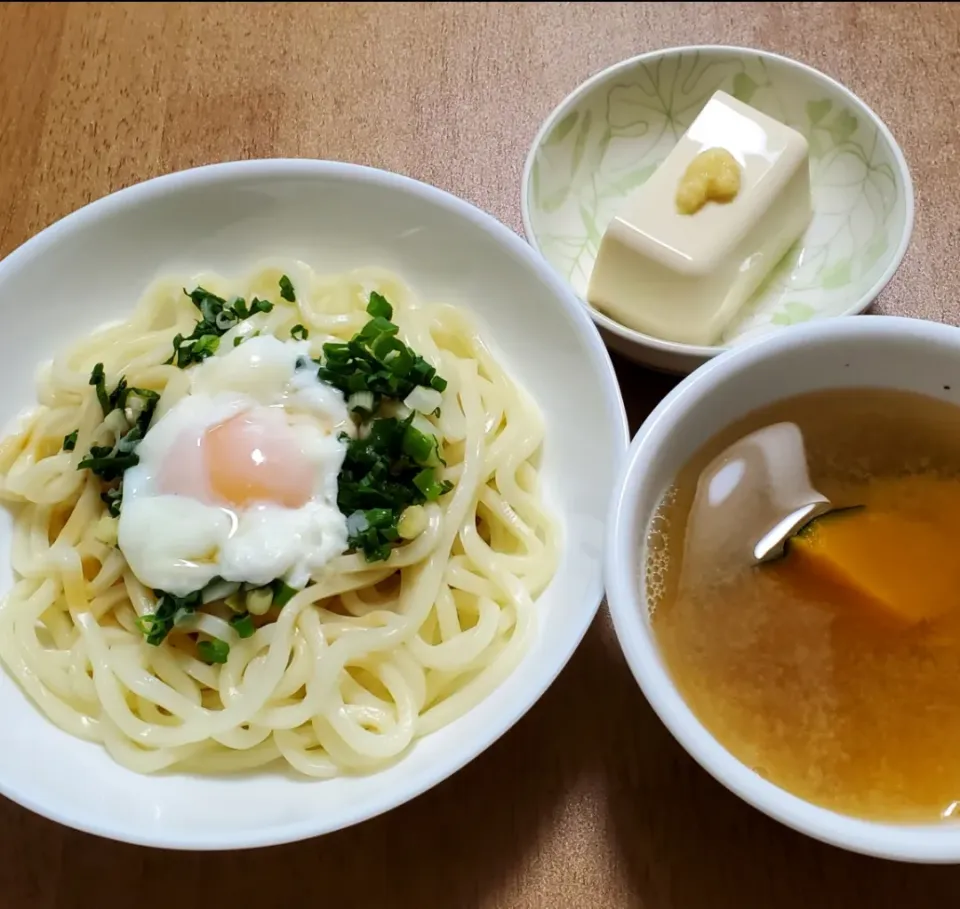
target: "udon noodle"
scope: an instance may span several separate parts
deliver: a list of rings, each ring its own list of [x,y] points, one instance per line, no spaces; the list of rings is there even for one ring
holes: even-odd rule
[[[102,328],[56,357],[39,375],[39,405],[0,446],[0,494],[16,515],[11,559],[17,580],[0,607],[0,655],[7,669],[48,718],[70,734],[104,745],[118,763],[145,774],[170,767],[199,772],[240,771],[281,761],[314,778],[373,771],[399,758],[416,738],[451,723],[485,697],[517,666],[535,631],[534,601],[555,573],[559,532],[539,498],[537,462],[544,428],[537,406],[502,369],[467,312],[450,305],[423,305],[395,275],[374,268],[324,277],[295,262],[263,265],[242,281],[205,273],[196,280],[217,294],[268,297],[279,305],[250,319],[251,327],[286,339],[297,322],[309,327],[312,356],[319,356],[324,341],[350,339],[368,320],[364,307],[371,289],[391,300],[402,340],[433,364],[448,382],[439,416],[432,418],[446,457],[442,475],[455,486],[437,502],[427,504],[427,530],[393,549],[388,561],[368,563],[362,553],[345,553],[244,640],[215,611],[198,613],[157,647],[146,642],[136,620],[154,609],[153,595],[133,576],[120,550],[95,532],[105,509],[100,481],[77,463],[108,431],[89,376],[95,363],[161,395],[153,423],[187,392],[188,373],[167,362],[175,333],[190,334],[198,314],[179,281],[161,280],[152,285],[127,321]],[[192,632],[210,632],[231,645],[226,663],[211,665],[197,658]],[[278,275],[289,274],[298,288],[297,303],[281,303],[276,293]],[[62,450],[63,436],[78,428],[76,449]]]

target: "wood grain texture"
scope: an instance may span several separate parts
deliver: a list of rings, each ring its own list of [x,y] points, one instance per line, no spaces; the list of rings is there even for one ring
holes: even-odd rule
[[[847,84],[884,118],[902,145],[915,177],[918,207],[913,246],[876,310],[960,323],[960,143],[960,4],[491,3],[455,4],[0,4],[0,255],[6,254],[42,227],[103,194],[154,175],[202,163],[265,156],[323,157],[377,165],[431,182],[470,200],[518,230],[522,160],[542,118],[584,77],[619,59],[658,47],[692,43],[736,43],[774,50],[810,63]],[[791,833],[738,801],[697,767],[659,724],[633,682],[603,613],[558,682],[518,726],[460,774],[408,805],[359,827],[313,841],[249,853],[198,855],[154,851],[115,844],[60,828],[8,802],[0,802],[0,907],[54,909],[313,905],[457,909],[640,907],[647,909],[781,909],[957,905],[960,869],[904,867],[845,854]],[[634,428],[672,381],[619,361],[618,368]]]

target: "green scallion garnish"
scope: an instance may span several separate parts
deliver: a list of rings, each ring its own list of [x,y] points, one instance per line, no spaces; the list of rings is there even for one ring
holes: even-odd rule
[[[125,471],[140,462],[136,450],[147,431],[160,397],[158,393],[152,390],[128,386],[125,377],[121,377],[113,392],[108,393],[105,384],[105,375],[102,363],[97,363],[92,371],[89,384],[94,386],[105,418],[116,410],[122,411],[128,430],[117,437],[113,445],[93,445],[87,456],[79,462],[78,469],[88,469],[106,483],[113,484],[100,495],[112,517],[119,516],[122,498],[122,476]],[[64,438],[64,450],[71,450],[75,448],[78,430]]]
[[[110,397],[106,392],[104,367],[102,363],[97,363],[92,370],[89,382],[90,385],[95,386],[97,395],[104,417],[110,413],[113,407],[110,401]]]
[[[436,375],[435,368],[403,343],[398,337],[399,327],[390,320],[393,313],[392,307],[383,296],[374,292],[370,294],[367,311],[373,317],[349,342],[329,342],[323,345],[323,360],[318,374],[322,381],[341,390],[348,398],[358,392],[369,392],[373,397],[373,411],[385,399],[404,399],[418,386],[432,387],[439,391],[446,389],[446,381]]]
[[[438,481],[434,468],[424,468],[414,477],[413,482],[427,501],[434,501],[444,494],[452,489],[452,483],[449,481]]]
[[[101,494],[101,500],[107,505],[108,513],[113,517],[119,517],[122,505],[122,485],[109,488]]]
[[[219,347],[220,337],[243,321],[260,312],[267,313],[274,309],[271,302],[254,297],[248,306],[243,298],[237,297],[230,302],[198,286],[192,291],[183,290],[200,312],[201,316],[190,336],[176,335],[173,340],[174,351],[168,363],[174,363],[181,368],[200,362],[214,354]],[[235,346],[240,342],[235,338]]]
[[[453,488],[453,483],[441,480],[437,472],[443,463],[437,436],[424,429],[423,419],[414,412],[404,419],[380,416],[380,406],[385,400],[404,401],[418,386],[443,391],[447,384],[434,367],[399,339],[399,326],[393,322],[393,306],[379,293],[371,292],[366,309],[371,318],[349,342],[332,342],[325,344],[318,378],[342,391],[346,397],[348,410],[364,422],[367,431],[358,438],[341,437],[347,442],[347,451],[338,481],[338,506],[347,519],[348,545],[371,561],[388,560],[392,546],[401,539],[397,524],[407,508],[435,500]]]
[[[296,302],[296,297],[292,283],[289,277],[284,274],[279,280],[280,294],[283,299],[292,303]]]
[[[256,629],[251,615],[247,612],[234,616],[229,620],[229,624],[235,629],[242,640],[250,637],[255,633]]]
[[[138,628],[144,633],[147,643],[155,646],[160,644],[167,636],[174,626],[176,621],[194,612],[202,604],[201,592],[197,591],[184,597],[178,597],[160,590],[155,590],[154,594],[157,598],[155,612],[140,617],[137,621]]]
[[[393,315],[393,310],[392,306],[385,297],[376,292],[371,292],[368,303],[367,312],[375,318],[382,318],[386,320],[391,320]]]
[[[281,608],[289,602],[298,591],[285,583],[282,579],[277,579],[271,585],[273,592],[273,598],[272,605]]]
[[[418,430],[412,425],[407,425],[405,429],[402,444],[403,452],[418,465],[429,466],[435,466],[440,463],[437,438],[433,435],[428,435]]]
[[[209,664],[222,664],[226,662],[229,654],[230,648],[228,643],[216,638],[209,639],[198,642],[197,649],[200,659]]]
[[[372,420],[366,437],[349,440],[338,486],[338,507],[347,516],[348,544],[353,550],[363,552],[368,562],[388,559],[393,544],[400,539],[398,523],[403,513],[409,506],[435,500],[452,488],[452,483],[438,480],[435,467],[426,464],[441,464],[437,438],[412,427],[414,414],[405,419],[385,418]]]

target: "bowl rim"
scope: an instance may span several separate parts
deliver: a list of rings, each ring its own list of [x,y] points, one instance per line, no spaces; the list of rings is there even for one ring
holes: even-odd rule
[[[718,356],[679,383],[657,406],[634,437],[622,472],[616,483],[607,518],[604,572],[608,605],[620,647],[644,696],[677,742],[717,781],[759,811],[795,830],[833,846],[880,858],[921,863],[957,863],[960,859],[960,828],[927,824],[900,824],[866,821],[814,805],[765,780],[727,751],[697,718],[680,693],[661,657],[637,588],[636,542],[639,522],[648,518],[637,514],[637,503],[646,482],[647,468],[676,427],[689,419],[693,407],[711,390],[788,350],[845,340],[898,339],[945,344],[960,350],[960,327],[895,316],[876,316],[859,319],[823,320],[758,339]]]
[[[571,288],[524,239],[479,207],[435,186],[399,174],[359,164],[304,158],[268,158],[216,163],[167,173],[122,188],[76,209],[34,234],[0,261],[0,279],[47,251],[62,238],[114,214],[156,201],[171,192],[230,181],[321,177],[360,182],[403,192],[462,217],[492,237],[502,252],[520,262],[549,289],[558,306],[570,316],[572,330],[583,336],[589,363],[599,379],[602,401],[615,441],[618,468],[625,458],[630,436],[625,406],[610,356],[597,330]],[[452,754],[451,758],[413,776],[410,785],[374,800],[364,809],[348,809],[333,819],[322,817],[268,826],[262,833],[178,836],[132,828],[92,816],[66,815],[42,797],[0,778],[0,793],[33,812],[65,826],[111,839],[152,847],[197,850],[246,849],[295,842],[349,827],[397,808],[452,776],[508,732],[540,699],[568,663],[596,615],[604,593],[601,556],[596,577],[584,601],[565,650],[546,650],[537,679],[515,700],[514,707],[485,728],[481,728]],[[34,704],[38,720],[46,721]]]
[[[520,201],[524,233],[531,246],[544,257],[532,221],[529,199],[532,170],[537,153],[555,124],[598,86],[617,77],[640,64],[670,55],[692,52],[708,52],[731,57],[749,54],[767,61],[775,61],[800,70],[828,84],[845,96],[852,106],[862,108],[889,145],[904,185],[905,221],[900,242],[887,267],[868,290],[856,302],[827,320],[862,313],[873,303],[898,270],[911,241],[915,222],[915,195],[912,176],[904,153],[887,125],[871,107],[842,83],[808,64],[775,52],[742,46],[705,44],[677,46],[644,52],[613,64],[593,74],[580,83],[559,102],[542,122],[527,152],[522,173]],[[574,291],[575,296],[597,325],[634,346],[689,359],[708,360],[737,346],[694,345],[664,340],[627,327],[595,309]]]

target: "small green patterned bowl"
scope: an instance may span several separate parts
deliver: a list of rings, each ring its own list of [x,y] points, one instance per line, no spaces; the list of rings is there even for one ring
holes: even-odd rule
[[[651,175],[716,90],[721,89],[801,132],[809,141],[814,216],[807,230],[753,297],[718,346],[706,347],[663,341],[625,327],[591,308],[590,312],[609,346],[635,360],[669,372],[687,373],[726,348],[797,323],[864,312],[891,278],[908,247],[914,216],[914,192],[908,166],[890,131],[869,107],[839,83],[805,65],[771,53],[743,48],[704,46],[655,51],[618,63],[584,82],[551,113],[533,142],[524,170],[521,205],[527,238],[583,299],[602,235],[624,198]]]

